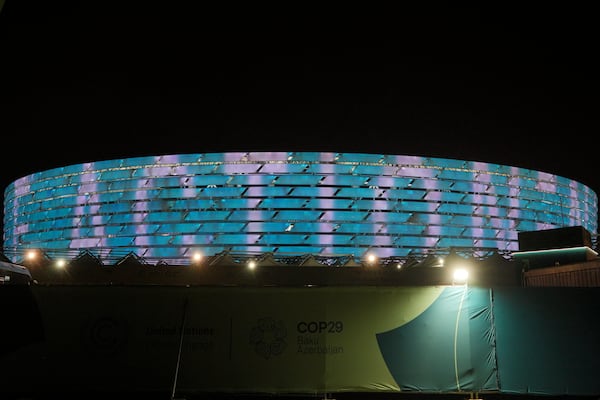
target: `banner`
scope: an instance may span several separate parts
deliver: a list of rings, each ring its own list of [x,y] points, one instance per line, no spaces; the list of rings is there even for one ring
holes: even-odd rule
[[[591,395],[600,393],[598,381],[600,324],[594,321],[599,310],[597,290],[510,288],[493,289],[462,286],[393,287],[228,287],[98,286],[29,286],[19,296],[29,295],[30,301],[18,300],[22,314],[8,313],[11,321],[3,320],[3,349],[0,365],[1,388],[8,392],[17,392],[22,388],[42,392],[86,391],[90,388],[106,391],[170,392],[173,388],[180,393],[217,392],[236,393],[301,394],[347,392],[383,392],[468,393],[490,391],[495,392]],[[23,321],[37,332],[23,337]],[[18,296],[2,297],[16,303]]]

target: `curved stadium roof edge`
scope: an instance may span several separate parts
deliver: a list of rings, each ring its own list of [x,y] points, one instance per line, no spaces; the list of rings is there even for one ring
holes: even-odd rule
[[[227,152],[159,155],[106,160],[70,165],[34,173],[15,180],[5,190],[4,215],[4,249],[41,248],[47,250],[93,250],[118,253],[133,252],[145,258],[175,260],[190,257],[196,250],[210,255],[225,251],[264,253],[353,255],[358,258],[371,251],[382,257],[405,257],[432,249],[456,247],[489,248],[512,251],[518,250],[517,232],[581,225],[593,234],[597,232],[597,194],[581,182],[541,171],[484,162],[408,155],[320,152]]]

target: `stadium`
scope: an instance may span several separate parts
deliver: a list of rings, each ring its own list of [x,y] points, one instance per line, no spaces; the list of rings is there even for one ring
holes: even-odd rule
[[[81,398],[198,399],[362,399],[398,400],[436,398],[441,400],[541,398],[586,400],[600,396],[600,341],[600,295],[600,263],[592,238],[597,238],[598,198],[590,188],[574,180],[539,171],[481,162],[411,156],[349,153],[250,152],[167,155],[92,162],[37,172],[14,181],[5,190],[3,255],[1,262],[0,303],[5,305],[0,336],[0,396],[9,399]],[[255,269],[241,268],[241,260],[260,261]],[[26,257],[31,251],[45,254],[40,263]],[[527,284],[526,275],[531,271],[541,284]],[[460,281],[447,272],[468,271]],[[53,262],[63,258],[72,260],[59,268]],[[195,263],[197,253],[209,261]]]
[[[484,253],[492,249],[507,253],[518,250],[518,232],[580,226],[595,235],[597,229],[597,196],[590,188],[576,181],[548,173],[509,166],[460,160],[396,155],[308,152],[251,152],[166,155],[100,161],[68,166],[35,173],[16,180],[6,188],[4,211],[4,254],[13,261],[22,260],[24,249],[41,249],[53,257],[74,255],[88,249],[104,260],[115,260],[132,253],[152,263],[188,264],[197,251],[208,257],[220,253],[335,256],[348,256],[359,262],[372,253],[381,259],[404,259],[460,247]]]

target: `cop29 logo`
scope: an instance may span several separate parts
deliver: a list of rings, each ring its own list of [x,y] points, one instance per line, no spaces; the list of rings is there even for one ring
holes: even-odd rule
[[[281,320],[275,320],[269,316],[258,320],[255,326],[251,329],[250,336],[250,344],[253,345],[256,353],[265,359],[282,354],[287,345],[286,339],[287,333],[285,326]]]

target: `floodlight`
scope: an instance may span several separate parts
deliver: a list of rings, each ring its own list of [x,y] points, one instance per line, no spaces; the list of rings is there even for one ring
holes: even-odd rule
[[[375,254],[371,253],[370,252],[367,256],[367,263],[370,265],[374,265],[377,261],[377,256]]]
[[[466,284],[468,279],[469,273],[467,269],[463,268],[455,268],[453,272],[453,283],[460,284]]]
[[[203,256],[201,252],[197,251],[192,256],[192,260],[194,263],[198,263],[202,261]]]

